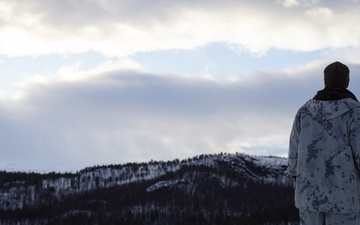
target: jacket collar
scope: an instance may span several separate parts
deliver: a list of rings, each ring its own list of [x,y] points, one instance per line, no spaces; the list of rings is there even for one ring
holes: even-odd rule
[[[338,100],[346,98],[351,98],[356,101],[358,101],[356,97],[353,93],[346,89],[337,87],[325,87],[324,89],[317,92],[313,99],[316,100],[329,101],[334,100]]]

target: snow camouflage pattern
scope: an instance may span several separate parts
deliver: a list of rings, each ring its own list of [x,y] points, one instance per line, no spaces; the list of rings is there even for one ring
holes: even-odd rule
[[[331,101],[310,100],[303,105],[296,114],[290,137],[289,155],[288,162],[288,169],[291,176],[296,178],[295,183],[295,206],[300,209],[311,212],[344,213],[352,213],[360,211],[360,183],[358,170],[360,163],[360,103],[350,98]]]

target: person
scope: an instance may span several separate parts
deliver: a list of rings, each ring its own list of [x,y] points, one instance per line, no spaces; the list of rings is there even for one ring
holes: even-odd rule
[[[298,111],[294,120],[290,136],[288,158],[288,173],[295,178],[295,206],[299,209],[300,225],[337,225],[342,224],[351,225],[360,224],[360,181],[359,177],[360,157],[360,104],[353,93],[348,90],[350,70],[347,66],[338,61],[328,65],[324,71],[324,80],[325,88],[317,92],[313,99],[308,100]]]

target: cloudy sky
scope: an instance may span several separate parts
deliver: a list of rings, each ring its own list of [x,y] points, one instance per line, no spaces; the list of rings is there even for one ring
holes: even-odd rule
[[[340,61],[348,65],[351,71],[351,83],[349,89],[360,97],[360,2],[356,0],[221,0],[93,0],[0,0],[0,170],[45,172],[54,171],[76,171],[87,166],[156,160],[182,159],[201,154],[245,152],[249,154],[286,156],[290,129],[297,109],[323,87],[323,68],[333,61]]]

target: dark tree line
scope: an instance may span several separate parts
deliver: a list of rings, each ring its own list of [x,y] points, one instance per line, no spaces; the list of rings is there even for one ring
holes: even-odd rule
[[[298,221],[298,212],[293,206],[293,189],[291,185],[282,183],[261,181],[237,174],[227,165],[217,167],[193,166],[185,166],[177,172],[170,172],[159,178],[147,181],[143,181],[115,187],[98,189],[84,193],[70,196],[60,201],[55,201],[49,206],[27,207],[16,210],[0,211],[0,224],[91,224],[124,224],[128,225],[137,224],[162,225],[168,224],[181,225],[235,224],[240,225],[286,225],[293,221]],[[180,182],[148,192],[145,190],[152,185],[163,180],[182,180]],[[248,165],[253,172],[264,172],[263,169]]]

